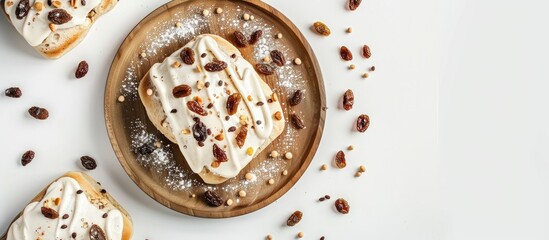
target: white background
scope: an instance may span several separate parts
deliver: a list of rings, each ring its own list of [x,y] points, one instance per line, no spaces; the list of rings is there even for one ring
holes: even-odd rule
[[[345,11],[344,0],[271,0],[267,2],[285,14],[301,29],[313,47],[323,71],[329,107],[323,140],[312,165],[295,187],[279,200],[262,210],[237,218],[214,220],[189,217],[169,210],[146,196],[127,176],[116,159],[106,134],[103,115],[103,92],[109,66],[116,51],[128,32],[145,16],[167,0],[122,0],[113,11],[99,20],[79,47],[57,61],[42,60],[4,19],[0,20],[0,89],[18,85],[24,92],[22,99],[0,98],[0,231],[5,231],[12,219],[38,191],[53,179],[69,170],[81,170],[78,158],[83,155],[91,155],[99,161],[99,168],[91,172],[132,214],[136,239],[262,239],[270,233],[277,239],[292,239],[302,230],[306,239],[317,239],[322,235],[332,239],[549,239],[549,77],[547,64],[549,55],[548,2],[543,0],[505,1],[487,0],[365,0],[357,12]],[[373,57],[368,62],[356,57],[357,70],[349,71],[338,56],[338,47],[345,44],[355,50],[366,42],[372,47]],[[319,166],[332,160],[335,152],[351,144],[357,149],[348,154],[349,169],[319,172]],[[316,199],[325,194],[346,198],[351,204],[351,213],[345,216],[336,213],[331,207],[333,202],[317,203]],[[347,130],[359,113],[368,113],[373,121],[367,134],[352,133]],[[336,103],[347,88],[354,89],[357,102],[352,112],[337,110]],[[309,31],[310,24],[320,19],[332,27],[333,35],[323,39]],[[41,122],[30,118],[26,111],[33,104],[50,109],[50,119]],[[86,59],[90,65],[90,72],[84,79],[76,80],[73,76],[77,62]],[[293,228],[282,226],[290,213],[298,209],[304,212],[304,220]],[[19,162],[21,156],[28,148],[36,151],[36,159],[29,165],[23,168]],[[355,168],[361,164],[367,165],[368,172],[360,178],[353,178]],[[360,74],[373,63],[378,69],[366,80],[360,78]],[[351,35],[343,32],[349,25],[355,30]]]

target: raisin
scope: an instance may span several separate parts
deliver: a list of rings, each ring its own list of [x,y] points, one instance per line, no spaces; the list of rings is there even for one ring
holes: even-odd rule
[[[21,162],[23,166],[25,166],[31,162],[34,158],[35,156],[35,152],[31,150],[30,150],[26,152],[22,155]]]
[[[248,43],[251,45],[256,44],[259,40],[261,37],[263,33],[263,31],[262,30],[259,30],[255,31],[251,34],[250,39]]]
[[[278,50],[274,50],[270,52],[270,55],[273,62],[274,63],[279,66],[281,67],[285,65],[285,58],[282,52]]]
[[[340,55],[343,60],[347,61],[351,61],[353,58],[352,54],[349,49],[345,46],[342,46],[340,49]]]
[[[247,43],[247,40],[245,36],[242,32],[238,31],[235,31],[234,34],[235,41],[239,47],[246,47]]]
[[[363,114],[358,117],[356,125],[357,130],[362,133],[366,131],[368,128],[370,124],[370,120],[368,115],[364,114]]]
[[[47,0],[48,7],[49,5],[51,8],[52,5],[52,1],[54,0]]]
[[[350,89],[349,89],[344,93],[343,100],[343,108],[348,111],[352,109],[354,104],[354,95],[352,90]]]
[[[30,115],[36,119],[43,120],[47,119],[49,116],[49,112],[44,108],[39,108],[41,107],[32,106],[28,111]]]
[[[195,62],[194,57],[194,52],[191,48],[185,47],[185,49],[184,47],[180,53],[180,56],[183,62],[188,65],[192,65]]]
[[[207,128],[203,122],[199,121],[197,121],[193,126],[192,128],[193,132],[193,136],[197,142],[203,142],[207,139],[208,135],[207,132]]]
[[[353,11],[357,9],[361,3],[362,0],[349,0],[348,6],[351,11]]]
[[[187,104],[187,106],[191,111],[196,113],[202,116],[207,116],[208,114],[202,107],[198,102],[194,101],[188,101]]]
[[[54,9],[48,13],[48,20],[54,24],[59,25],[69,22],[71,19],[72,21],[72,17],[66,10],[62,9]]]
[[[243,147],[247,137],[247,134],[248,130],[246,126],[244,125],[240,127],[239,132],[236,137],[236,142],[240,149],[241,148]]]
[[[371,51],[369,46],[368,45],[364,45],[362,48],[362,53],[363,57],[367,58],[367,59],[371,57]]]
[[[345,155],[343,151],[339,151],[336,155],[335,160],[336,166],[341,169],[345,168],[346,166],[346,162]]]
[[[44,216],[45,217],[51,219],[57,219],[59,216],[58,212],[53,209],[46,207],[41,207],[41,212]]]
[[[88,73],[89,67],[88,63],[85,61],[81,61],[79,64],[75,73],[75,77],[79,79],[83,77]]]
[[[86,6],[87,3],[86,0],[81,0],[81,4],[82,6]]]
[[[5,90],[5,96],[13,98],[20,98],[22,95],[22,91],[17,87],[12,87]]]
[[[94,224],[90,229],[89,232],[90,240],[107,240],[105,233],[98,225]]]
[[[152,145],[151,143],[146,143],[142,145],[137,149],[137,153],[141,154],[142,155],[147,155],[153,153],[155,149]]]
[[[266,64],[256,64],[256,66],[255,67],[258,72],[266,75],[270,75],[274,74],[275,70],[275,69],[272,65]]]
[[[212,62],[206,64],[204,67],[205,70],[211,72],[215,72],[225,70],[223,69],[227,68],[227,63],[220,61],[216,59]]]
[[[189,85],[183,84],[182,85],[176,86],[172,91],[173,96],[176,98],[180,98],[190,96],[192,92],[192,88]]]
[[[231,126],[230,128],[229,126],[228,132],[235,132],[236,131],[236,127],[235,126]]]
[[[241,94],[237,93],[236,93],[229,95],[226,105],[227,111],[229,115],[235,115],[238,110],[238,106],[242,99]]]
[[[29,0],[21,0],[16,7],[15,13],[17,19],[22,19],[27,16],[31,7]]]
[[[290,99],[289,102],[290,106],[295,106],[299,104],[302,100],[304,96],[303,92],[301,90],[297,90]]]
[[[313,25],[314,30],[319,34],[325,36],[329,36],[331,33],[331,31],[327,25],[319,21],[317,23],[316,21]]]
[[[350,210],[350,207],[348,203],[345,199],[341,198],[340,198],[335,201],[335,206],[338,212],[339,212],[343,214],[348,214]]]
[[[213,147],[213,155],[216,159],[217,162],[227,162],[228,160],[228,158],[224,150],[220,148],[220,147],[216,145],[218,144],[214,144]]]
[[[217,193],[207,190],[204,194],[204,196],[206,203],[213,207],[218,207],[222,205],[224,201],[222,199]]]
[[[294,226],[301,221],[303,214],[301,211],[296,211],[288,218],[287,222],[287,226]]]
[[[80,159],[83,167],[88,170],[93,170],[97,168],[97,164],[96,160],[89,156],[82,156]]]
[[[291,117],[292,122],[295,128],[300,129],[304,129],[305,127],[301,118],[296,114],[292,114]]]

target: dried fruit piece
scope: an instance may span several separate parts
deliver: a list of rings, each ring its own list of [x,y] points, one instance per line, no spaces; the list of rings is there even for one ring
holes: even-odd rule
[[[83,167],[88,170],[92,170],[96,169],[97,165],[96,160],[89,156],[82,156],[80,159]]]
[[[49,116],[49,112],[44,108],[39,108],[41,107],[32,106],[28,111],[31,116],[35,118],[40,120],[44,120],[48,118]]]
[[[98,225],[94,224],[90,229],[89,232],[90,240],[107,240],[105,233]]]
[[[259,30],[255,31],[251,34],[250,39],[248,43],[251,45],[252,45],[258,42],[261,37],[263,33],[263,31],[262,30]]]
[[[188,101],[187,103],[187,107],[188,107],[190,111],[194,112],[202,116],[207,116],[208,114],[197,101]]]
[[[350,210],[350,207],[348,203],[345,199],[341,198],[340,198],[335,201],[335,206],[338,212],[339,212],[343,214],[348,214]]]
[[[275,70],[275,69],[272,65],[266,64],[256,64],[256,70],[260,73],[267,75],[271,75],[274,74]]]
[[[5,90],[5,96],[13,98],[20,98],[22,95],[22,91],[17,87],[12,87]]]
[[[203,122],[199,121],[197,121],[193,126],[192,128],[193,132],[193,136],[197,142],[203,142],[207,139],[208,135],[207,132],[207,128]]]
[[[291,117],[292,122],[295,128],[300,129],[304,129],[305,127],[302,120],[298,115],[294,114],[292,114]]]
[[[350,10],[353,11],[357,9],[361,3],[362,0],[349,0],[349,1],[348,5]]]
[[[45,217],[51,219],[57,219],[59,216],[58,212],[53,209],[46,207],[41,207],[41,212],[44,216]]]
[[[368,58],[372,57],[371,56],[371,51],[369,46],[368,45],[364,45],[362,48],[362,53],[363,57]]]
[[[296,211],[288,218],[287,222],[287,226],[294,226],[301,221],[303,214],[301,211]]]
[[[285,65],[286,61],[285,62],[285,58],[282,52],[278,50],[274,50],[270,52],[270,55],[272,59],[273,63],[281,67]]]
[[[180,98],[190,96],[192,92],[192,88],[189,85],[183,84],[182,85],[176,86],[172,91],[173,96],[176,98]]]
[[[236,137],[236,142],[240,149],[241,148],[244,146],[248,131],[247,126],[243,125],[242,125],[239,130],[239,132]]]
[[[48,13],[48,20],[52,23],[57,25],[61,25],[70,21],[71,19],[72,21],[72,17],[66,10],[62,9],[54,9]]]
[[[343,100],[343,108],[348,111],[351,110],[354,104],[354,95],[352,90],[350,89],[349,89],[344,93]]]
[[[345,168],[346,166],[346,162],[345,155],[343,151],[339,151],[336,155],[335,160],[336,166],[341,169]]]
[[[239,47],[246,47],[247,43],[247,41],[246,37],[243,33],[239,31],[235,31],[233,35],[234,35],[235,41]]]
[[[304,96],[304,94],[301,90],[297,90],[290,99],[289,102],[290,106],[295,106],[299,104],[302,100]]]
[[[190,48],[186,47],[180,52],[180,56],[183,62],[188,65],[192,65],[193,64],[195,60],[194,59],[194,51]]]
[[[321,35],[325,36],[329,36],[331,33],[331,31],[327,25],[319,21],[318,21],[313,24],[313,26],[314,30]]]
[[[231,94],[228,98],[226,105],[227,111],[229,115],[235,115],[238,110],[238,106],[242,99],[241,94],[237,93]]]
[[[345,46],[342,46],[340,49],[340,55],[343,60],[347,61],[351,61],[353,58],[351,51]]]
[[[370,120],[368,115],[364,114],[363,114],[358,117],[356,125],[357,130],[362,133],[366,131],[368,128],[370,124]]]
[[[228,160],[228,158],[224,150],[217,146],[217,144],[214,144],[213,147],[213,155],[216,159],[216,161],[221,162],[227,162]]]
[[[22,19],[27,16],[31,7],[29,0],[21,0],[16,7],[15,14],[16,12],[16,18],[18,19]]]
[[[223,69],[227,68],[227,63],[224,62],[216,59],[213,62],[207,63],[204,67],[205,70],[211,72],[215,72],[225,70]]]
[[[25,166],[31,162],[34,158],[35,156],[35,152],[31,150],[30,150],[26,152],[22,155],[21,162],[23,166]]]
[[[217,193],[207,190],[204,194],[204,196],[206,203],[213,207],[218,207],[222,205],[224,201],[221,198]]]
[[[85,61],[81,61],[79,64],[75,73],[75,77],[79,79],[83,77],[88,73],[89,67],[88,63]]]

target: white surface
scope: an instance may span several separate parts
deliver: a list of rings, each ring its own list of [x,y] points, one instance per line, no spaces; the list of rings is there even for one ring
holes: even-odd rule
[[[188,217],[165,208],[146,196],[125,174],[114,155],[107,137],[103,117],[103,90],[108,69],[115,53],[127,33],[147,14],[166,1],[126,0],[94,26],[84,43],[59,61],[42,60],[5,20],[0,20],[0,68],[2,72],[0,89],[18,85],[25,91],[22,99],[0,98],[0,166],[1,170],[0,231],[6,230],[12,219],[45,184],[68,170],[81,170],[78,159],[83,155],[91,155],[99,161],[99,168],[91,172],[132,214],[135,227],[135,239],[209,239],[215,237],[225,239],[263,239],[269,232],[277,239],[292,239],[300,231],[305,232],[305,239],[317,239],[323,235],[330,239],[549,239],[549,150],[548,75],[546,65],[549,54],[547,27],[549,2],[541,0],[528,0],[519,2],[488,0],[397,0],[383,1],[365,0],[357,12],[350,13],[343,8],[345,1],[273,0],[269,2],[289,17],[304,33],[313,47],[323,69],[329,107],[324,137],[312,165],[295,187],[278,201],[257,212],[232,219],[213,220]],[[364,43],[370,43],[374,57],[367,62],[356,57],[357,70],[349,72],[336,53],[342,43],[355,50]],[[348,154],[349,168],[342,170],[317,171],[320,165],[332,161],[335,152],[351,144],[357,149]],[[350,215],[339,215],[330,208],[334,201],[319,203],[315,200],[325,194],[348,199],[352,207]],[[371,114],[372,125],[366,134],[353,134],[347,130],[361,112]],[[336,109],[337,100],[348,87],[354,89],[357,102],[352,113]],[[325,21],[334,31],[330,38],[320,38],[309,31],[310,24],[318,20]],[[50,109],[51,118],[43,122],[29,118],[26,111],[32,104]],[[90,63],[90,73],[83,79],[77,80],[72,77],[77,63],[84,58]],[[283,226],[287,216],[297,208],[304,212],[304,220],[293,228]],[[19,158],[28,148],[36,151],[36,159],[26,167],[20,167]],[[368,80],[359,79],[361,72],[372,64],[378,67]],[[367,166],[368,172],[359,179],[352,177],[360,163]],[[349,35],[343,32],[349,25],[355,30]]]

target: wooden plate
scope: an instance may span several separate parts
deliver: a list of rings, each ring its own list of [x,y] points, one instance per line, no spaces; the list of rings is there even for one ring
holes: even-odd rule
[[[105,116],[109,137],[115,152],[122,166],[134,182],[146,193],[160,203],[176,211],[193,216],[213,218],[232,217],[252,212],[266,206],[282,196],[297,182],[309,165],[317,149],[323,130],[325,115],[325,93],[321,73],[316,59],[309,45],[297,28],[282,14],[270,6],[260,1],[214,0],[175,0],[157,9],[139,23],[126,38],[115,57],[110,70],[105,92]],[[158,132],[150,122],[135,90],[139,81],[154,63],[160,62],[167,56],[184,45],[195,36],[206,33],[216,34],[230,40],[235,30],[243,31],[247,36],[257,29],[263,30],[263,36],[259,43],[240,49],[244,57],[253,64],[260,62],[275,47],[286,55],[287,64],[277,70],[277,74],[263,78],[279,96],[287,123],[284,132],[266,149],[255,158],[237,177],[219,185],[205,185],[198,176],[190,171],[177,145],[171,143]],[[147,160],[136,151],[136,131],[156,139],[157,149],[163,154]],[[214,190],[225,200],[232,199],[232,206],[210,207],[204,203],[202,195],[207,190]],[[287,99],[298,89],[305,90],[305,100],[297,106],[290,108]],[[287,117],[294,112],[301,116],[307,128],[300,130],[295,129]],[[277,150],[282,155],[287,152],[293,153],[293,157],[290,161],[282,157],[273,158],[268,155],[273,150]],[[243,179],[246,172],[254,173],[255,177],[251,180]],[[245,13],[253,16],[253,20],[247,21],[241,19]],[[247,191],[247,197],[238,197],[239,190]],[[292,61],[296,58],[302,59],[302,65],[295,65]],[[211,13],[207,16],[202,15],[205,8]],[[119,103],[118,99],[121,95],[125,97],[125,101]],[[279,39],[274,36],[281,32],[283,37]],[[216,13],[216,8],[221,8],[223,13]],[[269,179],[274,179],[274,184],[267,184]]]

